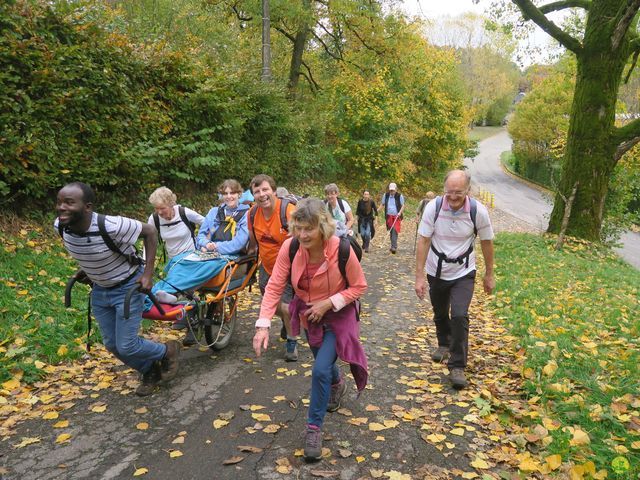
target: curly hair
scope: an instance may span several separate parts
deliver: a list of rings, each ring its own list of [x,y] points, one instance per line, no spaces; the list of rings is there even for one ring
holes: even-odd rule
[[[149,201],[152,205],[156,206],[163,205],[169,207],[173,207],[177,202],[177,197],[168,187],[162,186],[155,190],[149,197]]]

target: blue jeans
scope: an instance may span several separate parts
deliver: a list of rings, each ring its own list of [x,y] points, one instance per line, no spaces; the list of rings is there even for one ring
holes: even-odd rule
[[[364,249],[368,249],[370,240],[371,240],[371,223],[367,221],[363,221],[361,224],[360,228],[360,232],[359,232],[363,240],[363,247]]]
[[[151,369],[153,362],[162,359],[166,351],[165,345],[147,340],[138,335],[142,319],[144,293],[133,294],[131,298],[129,319],[124,320],[124,302],[126,294],[135,284],[137,277],[133,277],[129,282],[114,288],[107,288],[94,284],[91,295],[92,309],[100,330],[106,349],[128,366],[144,374]]]
[[[322,426],[330,397],[330,393],[331,385],[338,382],[340,378],[340,373],[337,365],[336,336],[327,326],[325,328],[322,344],[319,348],[315,347],[310,347],[315,359],[312,371],[312,382],[310,403],[308,413],[308,423],[322,428]]]

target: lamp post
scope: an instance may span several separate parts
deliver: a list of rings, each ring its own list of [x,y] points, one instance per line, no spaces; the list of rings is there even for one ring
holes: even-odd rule
[[[263,82],[269,82],[271,79],[271,66],[270,43],[270,27],[269,0],[262,0],[262,75],[261,77]]]

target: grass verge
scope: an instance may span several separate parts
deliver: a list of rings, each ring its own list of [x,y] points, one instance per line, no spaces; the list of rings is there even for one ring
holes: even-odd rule
[[[485,127],[477,126],[469,130],[468,135],[469,140],[476,141],[482,141],[503,131],[505,127],[497,126],[489,126]]]
[[[609,478],[636,478],[640,471],[640,377],[638,367],[640,360],[640,308],[639,297],[640,273],[601,247],[571,239],[559,253],[553,249],[555,238],[503,233],[496,238],[497,292],[493,307],[518,339],[526,358],[523,375],[529,400],[542,406],[543,414],[530,415],[533,424],[541,424],[549,435],[545,442],[546,455],[560,455],[563,460],[580,464],[591,459],[600,473],[593,472],[592,478],[602,478],[606,469]]]
[[[86,337],[86,302],[88,287],[81,285],[76,287],[72,296],[72,308],[64,309],[64,291],[67,279],[75,272],[76,264],[69,258],[56,238],[53,228],[25,224],[15,235],[0,232],[0,334],[0,382],[5,382],[11,378],[31,382],[45,375],[42,362],[53,364],[68,358],[76,358],[82,354]]]

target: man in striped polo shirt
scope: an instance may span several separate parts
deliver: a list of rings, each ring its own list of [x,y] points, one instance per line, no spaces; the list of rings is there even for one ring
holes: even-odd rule
[[[177,375],[180,346],[174,339],[162,345],[140,337],[138,333],[141,325],[144,294],[139,292],[131,297],[129,319],[124,319],[124,302],[126,294],[138,282],[143,293],[151,290],[157,241],[155,226],[124,217],[116,216],[104,216],[104,232],[99,229],[99,215],[92,211],[96,196],[90,186],[80,182],[72,182],[58,192],[56,209],[58,216],[54,225],[62,237],[65,248],[82,268],[75,276],[83,283],[92,283],[91,302],[93,313],[98,323],[106,349],[128,366],[141,373],[141,382],[136,391],[139,396],[150,395],[161,381],[167,382]],[[146,264],[136,254],[135,243],[140,236],[144,240]],[[108,235],[107,242],[101,233]]]
[[[416,273],[415,290],[418,297],[424,299],[426,292],[425,271],[429,286],[429,294],[434,314],[438,346],[431,356],[434,361],[442,362],[448,355],[448,366],[452,386],[458,390],[468,386],[464,371],[467,365],[469,320],[468,310],[473,293],[476,271],[474,245],[476,235],[480,237],[481,248],[485,263],[485,274],[483,278],[483,286],[486,293],[491,293],[495,286],[493,244],[493,232],[487,208],[468,196],[470,188],[470,177],[464,170],[452,170],[445,177],[444,196],[428,203],[425,208],[419,225],[416,255]]]

